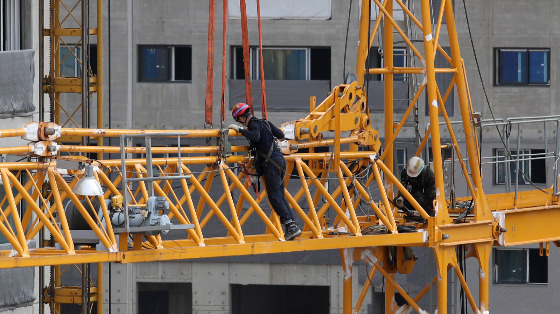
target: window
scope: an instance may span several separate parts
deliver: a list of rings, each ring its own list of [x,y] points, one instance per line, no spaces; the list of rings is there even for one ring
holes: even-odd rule
[[[239,284],[230,284],[231,298],[231,314],[254,313],[280,314],[287,313],[329,313],[329,308],[330,290],[329,286],[299,286],[277,285]]]
[[[20,0],[0,0],[0,51],[21,50],[21,7]]]
[[[518,184],[531,184],[531,182],[536,183],[546,184],[545,152],[541,149],[524,149],[520,150],[519,167],[519,172],[516,177],[516,174],[517,149],[510,149],[511,158],[506,158],[505,149],[495,149],[494,155],[496,163],[495,166],[495,184],[505,184],[507,179],[506,176],[507,162],[509,159],[509,179],[511,184],[515,183],[515,179],[517,176]]]
[[[494,249],[494,282],[498,284],[548,284],[548,257],[539,255],[539,249]]]
[[[263,60],[265,80],[330,80],[331,72],[331,53],[330,48],[319,48],[263,47]],[[233,79],[244,79],[245,75],[244,72],[243,51],[243,47],[233,47]],[[260,59],[258,47],[250,47],[250,67],[251,79],[256,80],[260,80]]]
[[[368,62],[369,68],[383,68],[384,66],[383,50],[378,47],[371,47],[368,57]],[[408,61],[406,48],[393,48],[393,67],[408,67]],[[393,74],[393,81],[408,81],[408,74]],[[383,75],[376,74],[369,77],[370,80],[379,81],[383,81]]]
[[[80,45],[68,45],[66,46],[61,46],[59,55],[61,64],[60,67],[60,75],[63,77],[81,77],[81,68],[82,50]],[[89,45],[89,67],[91,72],[94,77],[97,71],[97,45]]]
[[[183,313],[187,314],[192,313],[192,283],[143,282],[137,282],[137,298],[138,314],[146,314],[159,313],[164,314],[179,313]]]
[[[550,49],[517,49],[497,48],[495,51],[495,85],[542,85],[546,86],[550,85]]]
[[[192,48],[189,46],[153,46],[139,45],[139,82],[159,82],[182,81],[192,81]]]

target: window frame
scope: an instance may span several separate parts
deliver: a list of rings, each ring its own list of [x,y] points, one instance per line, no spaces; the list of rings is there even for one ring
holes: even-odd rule
[[[309,81],[314,80],[323,81],[330,80],[332,73],[329,62],[329,73],[328,78],[320,79],[313,79],[313,50],[328,49],[331,56],[332,56],[332,51],[331,47],[321,46],[308,46],[304,47],[298,46],[263,46],[263,50],[284,50],[305,51],[305,78],[300,80],[294,79],[281,79],[285,80]],[[242,58],[243,48],[242,46],[231,46],[231,56],[232,60],[231,65],[231,78],[235,80],[243,80],[245,79],[243,71],[243,62]],[[250,63],[249,61],[251,80],[260,80],[260,48],[257,46],[250,46]],[[241,58],[241,63],[238,64],[238,58]],[[237,67],[241,64],[241,68]]]
[[[541,249],[535,248],[493,248],[493,275],[494,273],[493,284],[513,285],[549,285],[549,275],[548,256],[545,255],[539,256],[545,258],[546,268],[544,271],[546,271],[546,282],[535,282],[531,281],[531,267],[536,267],[536,269],[541,269],[543,265],[542,264],[531,266],[531,253],[537,253]],[[525,273],[522,281],[500,279],[499,276],[500,273],[499,270],[500,265],[498,265],[498,251],[517,251],[524,252],[523,259],[524,257],[524,269]]]
[[[550,82],[551,77],[550,73],[551,67],[550,63],[551,59],[551,48],[527,48],[505,47],[495,47],[494,50],[494,86],[536,86],[547,87],[551,85]],[[523,82],[503,82],[502,74],[503,68],[502,57],[502,53],[507,51],[522,52],[526,52],[525,63],[525,77]],[[539,82],[535,83],[530,82],[530,72],[531,68],[530,61],[530,52],[547,52],[547,69],[546,67],[547,74],[546,83],[541,83]]]
[[[529,178],[529,182],[521,175],[517,175],[518,180],[518,184],[523,185],[539,184],[546,185],[546,182],[534,182],[533,165],[534,157],[538,158],[537,154],[545,156],[545,152],[541,149],[524,148],[519,150],[520,154],[521,154],[519,162],[521,171]],[[505,185],[507,184],[505,168],[507,164],[506,162],[507,158],[504,148],[494,148],[493,151],[494,168],[493,166],[494,176],[493,185]],[[517,153],[517,148],[513,149],[510,149],[512,156],[510,167],[516,167],[515,165]],[[503,172],[503,179],[500,183],[500,167],[504,167]],[[546,181],[546,161],[543,169],[545,181]],[[513,177],[510,177],[510,184],[515,184]],[[499,151],[503,153],[503,155],[498,155]]]
[[[137,82],[142,83],[192,83],[192,64],[193,66],[192,57],[192,45],[147,45],[139,44],[137,46],[138,58],[138,69]],[[144,67],[145,69],[143,54],[143,49],[166,49],[167,57],[167,65],[166,78],[161,79],[145,78],[143,77]],[[182,80],[177,80],[176,77],[176,51],[175,53],[177,47],[184,48],[189,48],[190,52],[190,79]]]
[[[368,56],[368,60],[369,68],[384,68],[384,57],[379,51],[380,47],[376,46],[372,46],[369,51]],[[393,62],[397,58],[404,58],[404,68],[408,67],[408,47],[393,47]],[[403,74],[394,74],[393,81],[398,81],[409,82],[410,75],[405,73]],[[372,75],[370,74],[365,74],[370,76],[369,81],[384,81],[384,74],[376,74]]]

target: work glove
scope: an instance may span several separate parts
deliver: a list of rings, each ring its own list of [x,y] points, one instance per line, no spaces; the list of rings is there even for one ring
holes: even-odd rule
[[[404,205],[404,201],[402,196],[400,196],[395,199],[395,205],[400,208],[402,208]]]
[[[227,127],[230,129],[232,129],[238,132],[243,129],[241,126],[235,124],[231,124]]]

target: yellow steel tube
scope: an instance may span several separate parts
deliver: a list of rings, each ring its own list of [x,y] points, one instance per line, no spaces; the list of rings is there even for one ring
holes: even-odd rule
[[[393,233],[397,231],[396,226],[393,226],[386,216],[375,203],[371,199],[369,195],[366,190],[359,181],[355,181],[354,183],[359,192],[366,201],[369,206],[373,209],[375,213],[378,217],[388,229],[390,231]],[[346,175],[350,176],[352,174],[351,173],[347,167],[342,168],[345,170]]]
[[[343,276],[343,314],[352,314],[352,264],[353,262],[352,257],[347,257],[347,252],[352,249],[339,249],[340,253],[342,262]],[[353,256],[349,254],[348,255]]]
[[[476,150],[476,144],[474,138],[474,132],[469,112],[465,75],[463,71],[461,55],[460,49],[457,36],[457,32],[452,5],[446,0],[449,4],[445,6],[445,14],[447,18],[447,25],[449,36],[450,47],[453,58],[452,66],[458,70],[456,77],[459,101],[467,149],[471,170],[471,174],[475,188],[480,195],[479,201],[479,205],[475,207],[475,220],[484,220],[491,219],[492,216],[484,201],[484,195],[482,181],[479,164],[478,154]]]
[[[381,5],[381,3],[377,0],[373,0],[377,5],[381,11],[385,14],[385,40],[387,40],[387,29],[389,29],[391,33],[389,37],[391,49],[391,59],[392,55],[393,49],[392,51],[393,39],[393,27],[394,27],[414,53],[421,61],[425,59],[423,57],[421,54],[407,36],[397,24],[392,17],[393,13],[393,2],[391,1],[387,2],[385,6]],[[388,58],[387,54],[384,54],[385,58]],[[390,67],[394,64],[391,62]],[[384,43],[387,44],[387,41]]]
[[[215,176],[215,173],[216,172],[212,171],[207,174],[206,183],[205,181],[204,191],[209,191],[211,187],[213,180]],[[199,217],[202,215],[202,211],[204,207],[205,203],[205,199],[204,198],[200,198],[197,207],[197,213]],[[203,219],[201,226],[204,227],[207,222],[208,222],[210,218],[214,213],[213,211],[210,211],[205,219]],[[210,167],[206,167],[207,170]],[[193,187],[197,187],[194,185],[193,183]],[[203,193],[200,190],[199,193]],[[197,181],[200,182],[200,180]]]
[[[393,69],[383,68],[376,68],[368,69],[368,73],[371,74],[424,74],[426,69],[422,68],[415,68],[395,67],[391,68]],[[437,73],[457,73],[457,70],[452,68],[436,68],[433,70]]]
[[[98,129],[76,128],[61,128],[61,136],[83,136],[96,137],[100,136],[105,137],[120,137],[120,135],[151,135],[156,134],[159,136],[166,133],[170,134],[169,137],[177,137],[177,135],[172,135],[179,133],[188,133],[184,137],[194,138],[215,137],[220,137],[221,129],[209,129],[199,130],[201,129],[177,130],[172,131],[166,130],[142,130],[120,129]],[[228,130],[228,136],[240,136],[241,134],[232,130]]]
[[[239,242],[242,240],[241,235],[238,233],[218,207],[214,202],[207,192],[208,190],[203,187],[192,175],[189,169],[185,167],[185,171],[187,174],[191,174],[190,180],[200,194],[202,199],[208,204],[211,209],[226,228],[232,235],[235,240]]]
[[[0,231],[3,236],[8,240],[14,249],[15,250],[23,256],[24,256],[24,251],[22,247],[19,243],[17,239],[12,232],[5,227],[4,223],[0,223]]]
[[[384,205],[386,214],[389,219],[391,226],[392,231],[393,233],[397,232],[397,227],[394,219],[393,210],[391,205],[388,200],[387,194],[386,194],[379,170],[376,163],[372,163],[374,176],[378,186],[382,199],[382,201]]]
[[[377,268],[375,266],[371,268],[371,269],[367,275],[367,279],[365,282],[360,295],[357,302],[353,312],[354,314],[358,314],[364,300],[371,285],[375,272]]]
[[[432,32],[430,14],[430,0],[423,0],[421,2],[424,43],[424,48],[426,59],[426,71],[428,99],[428,103],[432,133],[431,139],[432,145],[432,153],[434,168],[434,172],[436,191],[436,208],[434,208],[436,215],[436,219],[439,224],[446,224],[450,222],[445,201],[441,149],[441,143],[439,125],[439,113],[438,106],[444,106],[444,104],[438,104],[436,89],[436,80],[434,66],[435,55],[432,43]]]
[[[314,141],[299,143],[297,143],[298,149],[315,147],[321,146],[325,146],[334,145],[335,140],[333,139],[328,139],[326,140]],[[340,140],[340,144],[344,144],[356,142],[359,140],[359,136],[348,136],[350,137],[341,138]]]
[[[302,219],[304,223],[318,239],[320,239],[324,238],[321,226],[315,226],[314,222],[310,220],[303,210],[299,205],[297,201],[286,191],[285,196],[289,203],[300,216]]]
[[[75,151],[91,153],[110,153],[114,154],[122,152],[120,147],[106,146],[91,146],[69,145],[60,145],[57,151],[64,152],[77,152]],[[180,152],[188,154],[198,153],[202,154],[213,153],[218,153],[219,147],[217,146],[200,146],[196,147],[181,147]],[[171,153],[176,154],[179,149],[176,147],[152,147],[152,153],[155,154]],[[125,153],[144,154],[146,153],[146,147],[125,147]],[[249,150],[247,146],[232,146],[231,148],[232,152],[241,152]],[[33,149],[26,146],[16,148],[21,151],[16,152],[18,153],[25,153],[24,148],[30,151]],[[0,154],[4,150],[9,151],[6,153],[15,153],[8,150],[14,148],[0,148]],[[355,137],[356,141],[359,138]]]
[[[196,235],[198,236],[198,241],[196,242],[200,245],[204,245],[204,239],[199,222],[192,199],[190,190],[189,189],[185,178],[180,180],[184,191],[187,203],[191,216],[192,221],[195,226]]]
[[[228,167],[222,163],[219,168],[219,173],[222,183],[225,192],[232,217],[233,224],[238,233],[240,237],[240,243],[245,243],[243,236],[243,233],[240,225],[239,220],[232,197],[230,188],[229,187],[225,173],[224,167]]]
[[[358,86],[364,86],[365,72],[366,71],[365,67],[367,55],[369,50],[368,39],[370,19],[370,1],[362,1],[361,15],[360,20],[359,37],[359,41],[356,68],[356,73],[358,80]]]
[[[374,161],[378,166],[384,173],[387,178],[395,185],[400,192],[410,203],[418,212],[424,219],[428,219],[430,217],[425,210],[421,206],[407,190],[393,174],[380,160]]]
[[[387,141],[385,145],[389,145],[390,146],[387,146],[392,148],[395,140],[400,132],[400,131],[404,125],[404,124],[415,105],[426,85],[427,84],[422,84],[419,89],[416,93],[407,110],[404,114],[397,128],[394,132],[392,138]],[[381,156],[381,160],[384,160],[387,154],[390,150],[386,149],[385,149],[382,154]]]
[[[20,154],[26,154],[32,152],[34,148],[32,146],[28,145],[29,146],[8,147],[4,147],[0,148],[0,154],[15,154],[13,155]]]
[[[295,162],[302,186],[302,188],[306,197],[308,203],[309,209],[309,213],[314,224],[317,230],[321,230],[320,224],[315,210],[315,206],[309,190],[309,187],[305,179],[305,176],[303,170],[301,166],[302,161],[300,160],[296,160],[296,162]],[[318,233],[317,236],[319,236]]]
[[[182,216],[186,222],[190,224],[190,219],[189,219],[187,214],[184,209],[183,205],[185,204],[186,200],[185,196],[179,200],[169,181],[167,180],[166,180],[164,185],[165,185],[164,193],[171,193],[176,201],[176,205],[171,202],[170,203],[170,209],[172,204],[174,209],[175,207],[175,211],[171,211],[169,215],[168,215],[170,219],[178,215]],[[187,230],[191,230],[191,232],[187,231],[189,234],[194,231],[190,229]],[[198,238],[194,232],[192,236],[196,236]]]
[[[40,197],[43,203],[43,207],[46,207],[47,202],[46,202],[41,194],[42,188],[45,181],[45,175],[46,171],[38,171],[33,175],[26,169],[27,174],[30,178],[24,187],[28,193],[32,185],[34,189],[32,196],[32,199],[36,200]],[[27,209],[22,220],[22,225],[24,229],[28,230],[31,226],[28,225],[32,215],[32,211],[27,211]],[[19,193],[15,200],[17,203],[21,200],[23,196]],[[53,208],[57,206],[51,206],[51,213]],[[20,175],[18,172],[18,177]]]
[[[122,179],[120,175],[116,178],[116,180],[115,184],[110,180],[103,171],[99,171],[95,173],[97,174],[99,180],[103,182],[108,189],[108,193],[110,193],[105,196],[107,199],[110,194],[111,193],[116,196],[118,195],[122,195],[120,191],[117,189],[115,185],[116,184],[119,184],[121,180]]]
[[[421,311],[420,307],[418,305],[408,294],[405,290],[400,287],[400,286],[389,273],[386,272],[381,265],[377,262],[374,263],[376,269],[377,269],[394,288],[398,290],[401,295],[408,303],[413,309],[420,313]],[[386,307],[387,309],[387,305],[386,303]]]
[[[356,230],[355,235],[357,236],[361,236],[361,230],[360,225],[357,219],[352,199],[349,194],[348,192],[348,188],[344,179],[344,177],[340,168],[340,164],[342,164],[342,162],[340,162],[338,170],[337,175],[339,178],[339,185],[341,186],[344,198],[350,214],[351,220]]]
[[[453,143],[454,149],[457,154],[458,160],[464,175],[465,180],[467,184],[469,190],[473,198],[476,199],[476,197],[472,182],[470,178],[466,167],[463,161],[463,158],[459,146],[458,142],[455,135],[450,121],[444,106],[442,106],[442,113],[446,123],[450,135]],[[441,103],[445,103],[441,98],[438,90],[438,98]]]
[[[348,218],[344,212],[325,188],[322,184],[320,184],[314,173],[309,168],[306,164],[302,163],[301,165],[308,176],[314,179],[314,183],[321,192],[323,196],[327,199],[328,202],[338,214],[343,221],[347,225],[351,232],[355,234],[359,232],[353,224]]]
[[[26,133],[25,129],[21,128],[17,129],[5,129],[0,131],[0,138],[16,137],[20,137],[26,134]]]
[[[56,181],[52,172],[53,170],[48,172],[49,180],[51,184],[51,191],[52,191],[60,221],[68,246],[68,252],[74,252],[74,245],[70,231],[64,208],[62,202]],[[42,210],[40,213],[42,214]]]
[[[237,187],[241,193],[257,213],[266,225],[269,230],[278,238],[276,239],[280,239],[283,237],[278,230],[267,216],[260,207],[251,196],[248,191],[244,188],[243,184],[239,181],[235,175],[231,170],[227,168],[226,173],[230,179]]]
[[[21,246],[22,250],[21,255],[27,257],[29,256],[29,251],[26,240],[24,231],[22,227],[21,222],[14,199],[9,183],[8,178],[8,174],[14,176],[6,169],[0,169],[5,191],[8,201],[9,205],[12,209],[13,222],[15,226],[16,231],[16,236]],[[17,179],[13,183],[14,186],[20,185]],[[25,191],[24,198],[27,194]],[[17,181],[17,185],[15,184]]]
[[[477,306],[475,301],[464,277],[455,260],[453,263],[453,267],[456,273],[461,285],[462,286],[465,293],[473,311],[473,312],[477,313]]]
[[[107,232],[112,243],[115,243],[115,250],[117,241],[116,239],[111,221],[111,217],[109,216],[109,212],[106,204],[105,199],[103,196],[99,196],[101,206],[103,214],[107,227]]]
[[[413,22],[417,25],[419,29],[423,29],[423,27],[421,23],[407,7],[402,1],[403,0],[395,0],[401,7],[403,10]],[[451,59],[442,47],[438,44],[437,46],[437,50],[451,63]]]
[[[373,44],[373,42],[376,36],[377,32],[377,31],[382,20],[384,15],[381,11],[377,18],[374,26],[370,36],[368,50],[367,52],[369,53],[369,48],[371,48]],[[386,6],[388,0],[384,0],[383,5],[384,6]]]

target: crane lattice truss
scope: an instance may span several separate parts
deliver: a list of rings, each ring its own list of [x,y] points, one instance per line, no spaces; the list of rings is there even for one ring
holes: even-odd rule
[[[438,313],[447,312],[447,280],[449,269],[455,270],[474,312],[488,310],[489,258],[492,245],[506,246],[536,243],[559,242],[560,233],[552,222],[560,220],[558,198],[551,190],[493,195],[485,195],[481,180],[475,128],[464,67],[459,48],[451,0],[443,1],[432,17],[429,0],[420,1],[420,18],[400,0],[382,2],[373,0],[379,14],[374,25],[369,24],[370,1],[362,1],[356,82],[335,87],[329,97],[316,106],[312,103],[308,117],[282,125],[293,138],[285,147],[287,168],[285,196],[303,224],[304,233],[294,241],[283,241],[283,232],[277,216],[265,204],[266,190],[257,193],[238,165],[250,161],[246,146],[229,146],[230,140],[240,135],[231,130],[199,130],[165,131],[89,129],[67,129],[53,123],[31,123],[21,129],[1,130],[0,137],[22,137],[30,141],[29,146],[1,148],[1,154],[19,154],[31,157],[33,162],[1,163],[0,169],[5,195],[0,204],[0,231],[14,248],[0,253],[0,268],[103,262],[127,263],[341,248],[343,264],[347,272],[344,283],[344,314],[359,309],[369,287],[367,282],[357,304],[352,304],[351,265],[354,260],[362,259],[373,266],[370,277],[377,271],[386,278],[386,312],[395,311],[394,294],[397,290],[416,311],[422,311],[416,303],[434,283],[438,287]],[[435,204],[436,216],[431,218],[403,187],[393,173],[393,144],[420,96],[426,90],[429,103],[430,125],[421,145],[431,142],[437,193]],[[474,202],[472,213],[459,223],[451,218],[461,212],[447,206],[444,189],[439,122],[442,117],[445,122],[471,195],[463,199]],[[143,231],[127,226],[123,229],[110,223],[119,207],[119,200],[124,199],[124,207],[148,208],[152,196],[161,196],[170,205],[157,210],[161,215],[164,211],[175,225],[190,227],[173,231],[173,238],[159,231]],[[431,247],[436,257],[438,275],[416,296],[408,295],[395,279],[395,273],[410,273],[415,260],[405,258],[403,251],[406,246]],[[384,74],[385,89],[385,135],[383,144],[370,121],[364,85],[365,74]],[[403,74],[420,77],[422,81],[400,123],[393,126],[393,74]],[[456,253],[456,245],[470,245],[471,257],[478,259],[480,270],[478,299],[472,295],[458,265]],[[453,88],[457,90],[467,151],[461,152],[443,104]],[[72,191],[90,167],[79,166],[74,170],[61,169],[69,162],[93,166],[95,179],[103,186],[103,193],[96,197],[80,196]],[[76,240],[65,207],[72,204],[101,245],[86,245]],[[401,68],[393,66],[392,51],[396,32],[408,45],[408,49],[423,66]],[[96,137],[121,137],[121,146],[69,146],[58,143],[56,139],[67,136]],[[383,68],[365,68],[367,53],[382,22],[384,27],[383,46],[385,59]],[[411,202],[426,223],[409,223],[390,202],[397,189]],[[125,137],[176,137],[184,143],[175,148],[151,146],[127,146]],[[393,18],[393,5],[398,5],[412,25],[421,30],[423,46],[418,48]],[[442,98],[436,82],[437,73],[452,73],[453,79]],[[51,237],[38,248],[28,248],[28,242],[44,230]],[[188,146],[189,141],[198,138],[216,138],[216,146]],[[439,44],[442,25],[447,27],[450,55]],[[447,68],[434,68],[434,58],[438,52],[450,62]],[[121,159],[87,159],[86,154],[121,154]],[[245,226],[254,219],[262,225],[258,234],[250,234]],[[402,224],[412,226],[413,232],[400,232]],[[329,152],[315,152],[318,146],[329,146]],[[152,158],[154,154],[176,154],[163,158]],[[462,162],[465,157],[469,161],[470,173]],[[335,134],[331,139],[323,138],[323,134]],[[305,147],[308,153],[297,152]]]

